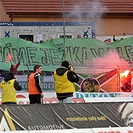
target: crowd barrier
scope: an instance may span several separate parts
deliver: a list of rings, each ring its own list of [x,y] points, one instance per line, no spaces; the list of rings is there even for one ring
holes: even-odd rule
[[[125,101],[123,102],[133,101],[133,93],[121,92],[119,92],[115,93],[117,92],[112,93],[114,92],[108,93],[89,93],[75,92],[73,98],[73,102],[76,103],[93,102],[121,102]],[[54,92],[44,92],[44,98],[42,100],[42,104],[45,104],[58,103],[58,99],[56,97],[56,93]],[[17,103],[22,105],[23,104],[29,104],[29,102],[28,93],[24,92],[26,93],[17,93]],[[0,99],[0,105],[1,103],[1,97]]]
[[[109,105],[109,107],[111,107],[110,105],[117,104],[117,105],[122,103],[132,103],[133,101],[132,93],[124,93],[120,92],[116,93],[117,92],[105,93],[87,93],[75,92],[73,98],[73,102],[76,103],[91,103],[91,104],[87,104],[87,109],[89,105],[90,106],[99,104],[100,106]],[[80,133],[78,132],[87,133],[133,133],[133,127],[114,127],[108,126],[110,127],[97,128],[94,126],[96,128],[91,128],[79,129],[76,128],[74,129],[53,130],[32,130],[14,131],[12,132],[17,133],[57,133],[55,132],[62,133]],[[55,92],[45,92],[45,96],[42,100],[42,104],[51,104],[49,105],[43,105],[46,106],[46,107],[54,105],[53,107],[55,107],[56,104],[53,103],[58,103],[58,98],[57,100]],[[29,102],[28,93],[17,93],[17,101],[18,105],[29,104]],[[7,133],[11,133],[12,131],[5,131]],[[72,104],[72,108],[73,107],[76,105]],[[132,106],[133,104],[130,105],[130,106],[132,110]],[[120,110],[122,108],[123,106],[120,106]],[[2,128],[1,124],[0,122],[0,125]],[[3,132],[1,130],[1,133]],[[6,133],[4,131],[3,133]],[[103,107],[104,108],[107,106]],[[1,98],[0,100],[1,102]],[[20,105],[19,107],[21,107]],[[58,105],[59,107],[59,104]],[[82,105],[83,107],[83,104]],[[25,108],[25,105],[24,106]],[[31,108],[31,105],[30,106]],[[90,113],[90,110],[89,111]],[[46,116],[46,113],[45,114]]]

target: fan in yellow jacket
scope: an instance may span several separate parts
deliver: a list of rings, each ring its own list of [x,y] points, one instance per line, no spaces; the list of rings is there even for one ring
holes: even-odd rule
[[[2,104],[17,104],[16,94],[16,90],[19,91],[23,89],[21,87],[14,77],[14,74],[11,72],[9,72],[5,78],[0,84],[0,88],[2,91]]]

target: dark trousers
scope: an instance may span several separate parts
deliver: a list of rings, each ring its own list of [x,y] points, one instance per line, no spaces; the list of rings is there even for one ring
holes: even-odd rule
[[[16,104],[18,103],[12,102],[3,102],[2,105],[5,104]]]
[[[34,103],[38,104],[41,104],[41,94],[30,94],[29,96],[30,104],[36,104]]]

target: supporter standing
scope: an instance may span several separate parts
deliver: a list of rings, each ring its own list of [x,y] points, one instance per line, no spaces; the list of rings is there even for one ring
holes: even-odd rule
[[[5,78],[0,84],[0,87],[2,91],[2,104],[17,104],[16,94],[16,90],[19,91],[23,89],[21,87],[14,77],[14,73],[10,72],[9,72]]]
[[[18,75],[18,71],[17,68],[18,68],[20,64],[20,60],[16,65],[14,64],[11,65],[10,72],[14,73],[14,75]]]
[[[34,68],[34,72],[29,75],[28,84],[28,88],[29,96],[30,104],[36,104],[34,103],[41,104],[41,98],[45,96],[44,95],[41,89],[40,82],[40,75],[42,71],[42,66],[40,65],[35,65]]]
[[[61,67],[57,68],[54,72],[55,88],[58,100],[59,100],[59,103],[72,103],[72,100],[73,94],[75,91],[75,84],[73,83],[78,82],[79,78],[77,74],[73,71],[73,67],[71,65],[70,66],[68,61],[63,61],[61,65]]]

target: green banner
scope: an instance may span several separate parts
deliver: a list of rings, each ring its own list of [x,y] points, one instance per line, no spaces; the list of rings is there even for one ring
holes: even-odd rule
[[[58,67],[60,66],[62,60],[66,59],[67,60],[71,62],[74,66],[76,72],[81,73],[97,73],[110,70],[115,69],[122,66],[122,67],[130,65],[133,59],[132,58],[133,53],[132,47],[133,49],[133,37],[131,37],[118,41],[114,42],[109,45],[104,42],[94,39],[90,38],[84,39],[75,38],[77,39],[66,39],[64,45],[64,39],[55,39],[43,42],[42,44],[35,43],[18,38],[0,38],[0,69],[3,70],[9,70],[12,63],[16,63],[19,61],[21,62],[19,67],[18,70],[27,70],[27,65],[29,70],[33,70],[33,66],[36,64],[40,64],[43,66],[43,70],[46,71],[53,71]]]

